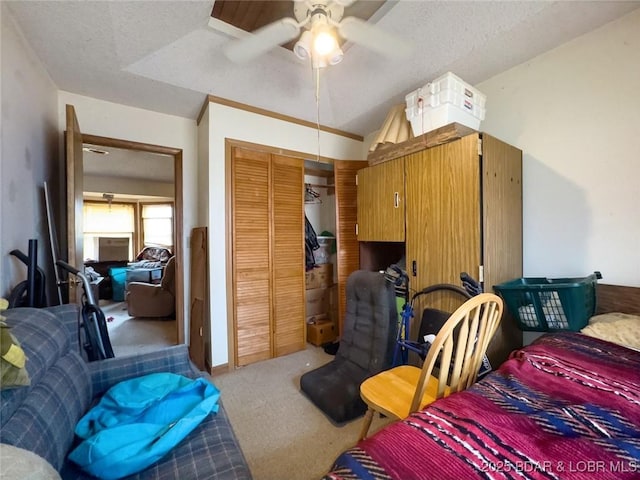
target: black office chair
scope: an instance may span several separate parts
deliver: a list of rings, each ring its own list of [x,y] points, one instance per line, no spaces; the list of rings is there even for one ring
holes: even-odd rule
[[[352,273],[347,280],[346,291],[346,314],[339,348],[334,359],[328,363],[303,375],[300,380],[301,391],[336,424],[342,424],[363,415],[367,408],[360,396],[360,385],[365,379],[391,367],[392,354],[396,339],[398,323],[394,285],[386,280],[382,273],[360,270]]]

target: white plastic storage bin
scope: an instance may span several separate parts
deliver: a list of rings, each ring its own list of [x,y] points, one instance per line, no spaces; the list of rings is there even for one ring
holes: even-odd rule
[[[420,94],[416,94],[417,90],[406,97],[411,97],[407,102],[406,114],[408,119],[418,116],[420,109],[438,107],[448,103],[456,106],[477,118],[481,121],[484,120],[486,109],[474,103],[466,97],[451,90],[446,90],[435,94],[422,97],[422,105],[418,104],[418,99],[421,98]]]
[[[433,94],[428,97],[428,106],[433,107],[437,107],[447,103],[450,103],[470,113],[481,120],[484,120],[485,115],[484,100],[481,104],[475,103],[468,97],[452,90],[443,90],[436,94]]]
[[[418,136],[451,123],[459,123],[474,129],[479,129],[480,122],[485,119],[485,111],[486,96],[450,72],[407,95],[406,96],[406,117],[410,121],[414,136]]]
[[[426,87],[428,93],[434,95],[446,90],[450,90],[465,97],[482,108],[485,108],[486,96],[478,90],[461,79],[451,72],[447,72],[447,73],[427,84]]]
[[[317,240],[320,246],[318,249],[313,252],[315,264],[325,264],[330,263],[331,257],[331,248],[336,237],[322,236],[317,236]]]
[[[436,107],[423,107],[422,109],[416,108],[414,114],[410,116],[407,108],[407,117],[410,122],[414,136],[418,136],[451,123],[459,123],[475,130],[479,129],[481,119],[461,108],[451,103],[446,103]]]

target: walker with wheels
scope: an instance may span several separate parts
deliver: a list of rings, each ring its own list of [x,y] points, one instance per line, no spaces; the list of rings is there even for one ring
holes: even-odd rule
[[[406,272],[395,265],[390,266],[391,273],[387,273],[387,279],[393,282],[398,290],[404,286],[404,302],[400,317],[397,338],[392,361],[393,366],[408,364],[410,351],[416,353],[424,361],[431,344],[440,329],[446,322],[452,313],[429,307],[423,309],[417,341],[410,340],[411,319],[415,316],[414,309],[415,301],[420,297],[439,291],[450,291],[460,295],[465,301],[482,292],[482,286],[464,271],[460,276],[463,287],[445,283],[432,285],[417,292],[412,295],[409,286],[409,278]],[[492,368],[485,354],[479,377],[486,375]],[[454,332],[454,338],[458,337]]]

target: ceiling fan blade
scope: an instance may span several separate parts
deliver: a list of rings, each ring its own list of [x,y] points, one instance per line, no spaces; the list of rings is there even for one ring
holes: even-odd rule
[[[243,38],[234,41],[224,49],[224,54],[232,61],[238,63],[244,63],[252,60],[260,55],[277,46],[293,39],[299,34],[300,28],[297,22],[291,18],[285,18],[267,25],[257,30],[251,34]]]
[[[406,58],[411,54],[412,48],[409,43],[395,36],[388,33],[381,28],[355,17],[347,17],[341,21],[338,27],[339,34],[344,38],[389,58]]]

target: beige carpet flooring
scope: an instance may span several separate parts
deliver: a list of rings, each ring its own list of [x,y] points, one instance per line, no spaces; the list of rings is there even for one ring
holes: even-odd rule
[[[177,344],[176,320],[162,320],[146,319],[130,317],[127,312],[126,302],[115,302],[101,301],[100,306],[106,318],[110,341],[116,357],[124,356],[156,350]]]
[[[330,361],[333,357],[325,353],[321,348],[308,345],[306,350],[282,357],[261,362],[240,368],[232,372],[213,376],[213,382],[220,390],[223,403],[255,480],[283,480],[288,479],[303,480],[320,479],[328,470],[339,453],[355,444],[362,424],[362,417],[340,427],[336,426],[299,391],[299,379],[302,374]],[[390,421],[376,416],[371,428],[371,433]]]

